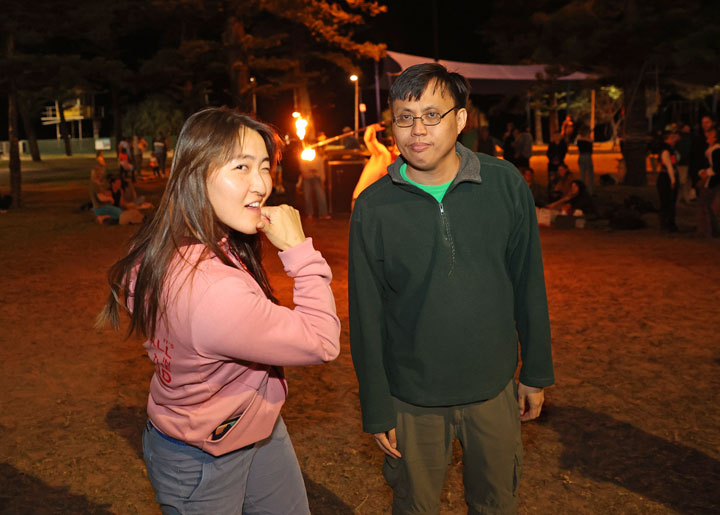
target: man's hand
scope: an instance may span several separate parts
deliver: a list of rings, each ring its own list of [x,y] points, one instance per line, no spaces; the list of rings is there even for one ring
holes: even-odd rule
[[[376,440],[376,442],[385,454],[392,458],[400,458],[402,457],[401,453],[397,450],[396,430],[393,428],[386,432],[372,434]]]
[[[533,420],[539,416],[544,400],[544,392],[542,388],[531,387],[520,383],[518,385],[518,401],[520,413],[520,418],[522,422]]]

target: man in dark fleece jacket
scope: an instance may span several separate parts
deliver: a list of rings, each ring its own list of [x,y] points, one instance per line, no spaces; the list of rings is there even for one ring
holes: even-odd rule
[[[372,434],[387,457],[382,471],[393,490],[393,513],[439,513],[440,494],[450,458],[452,438],[459,438],[464,452],[463,474],[469,513],[515,513],[522,456],[520,421],[538,417],[544,399],[543,388],[554,383],[546,296],[539,238],[532,195],[520,173],[508,162],[468,150],[455,142],[467,119],[468,81],[438,64],[430,63],[409,67],[394,82],[390,95],[396,141],[402,155],[388,169],[389,174],[368,187],[357,200],[350,224],[349,279],[351,351],[359,384],[364,430]],[[514,378],[518,366],[518,340],[522,364],[517,385]]]

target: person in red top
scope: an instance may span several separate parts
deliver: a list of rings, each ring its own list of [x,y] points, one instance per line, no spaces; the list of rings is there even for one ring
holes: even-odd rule
[[[271,174],[278,160],[277,135],[265,124],[225,108],[209,108],[189,117],[181,132],[166,189],[155,216],[130,241],[128,254],[114,265],[108,274],[111,292],[99,322],[108,321],[118,328],[121,310],[129,312],[130,331],[146,337],[144,347],[155,366],[147,408],[149,418],[143,436],[143,450],[149,478],[163,513],[225,514],[232,513],[306,514],[310,513],[302,475],[280,411],[288,392],[282,366],[316,364],[332,360],[338,355],[340,326],[330,285],[332,271],[304,234],[298,211],[286,205],[272,207],[264,205],[272,191]],[[277,304],[262,265],[259,230],[276,247],[286,272],[294,281],[294,310]]]

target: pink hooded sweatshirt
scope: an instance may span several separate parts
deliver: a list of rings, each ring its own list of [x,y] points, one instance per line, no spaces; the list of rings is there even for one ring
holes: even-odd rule
[[[286,273],[294,280],[294,309],[276,305],[267,298],[257,283],[247,271],[226,266],[212,254],[198,263],[196,271],[192,271],[205,246],[196,243],[184,248],[185,260],[178,256],[171,267],[163,298],[167,300],[167,324],[159,321],[154,340],[145,342],[144,346],[156,367],[151,382],[147,410],[152,424],[167,435],[218,456],[259,441],[270,435],[286,397],[287,386],[281,367],[285,365],[308,365],[330,361],[338,357],[340,325],[330,284],[332,271],[309,237],[302,243],[279,254]],[[238,416],[239,420],[218,440],[211,440],[212,432],[225,421]]]

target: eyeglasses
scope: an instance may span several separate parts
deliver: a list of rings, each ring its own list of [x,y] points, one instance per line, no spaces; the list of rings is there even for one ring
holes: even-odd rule
[[[410,114],[402,114],[398,116],[393,116],[393,120],[398,127],[405,128],[412,127],[417,119],[421,120],[424,126],[434,126],[440,124],[443,118],[456,109],[459,109],[459,106],[455,106],[443,114],[442,115],[437,112],[432,112],[426,113],[420,116],[413,116]]]

